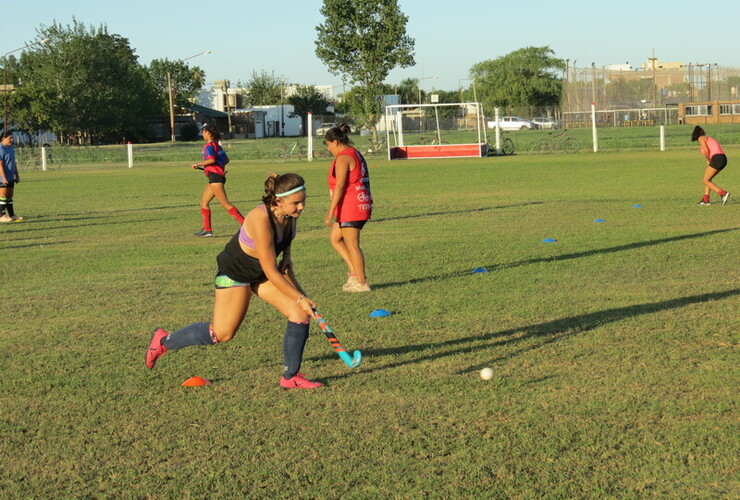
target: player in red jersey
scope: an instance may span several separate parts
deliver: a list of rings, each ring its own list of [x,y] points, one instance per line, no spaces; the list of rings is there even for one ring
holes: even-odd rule
[[[221,138],[219,131],[213,126],[205,124],[202,129],[203,138],[206,142],[202,152],[203,161],[192,165],[192,169],[203,169],[209,183],[205,187],[200,200],[200,206],[203,223],[203,228],[195,235],[199,237],[209,237],[213,236],[211,224],[211,211],[208,203],[216,197],[224,209],[241,225],[245,219],[236,207],[229,202],[225,189],[226,175],[225,167],[229,160],[228,156],[218,143]]]
[[[328,150],[335,158],[328,173],[328,183],[331,201],[324,221],[326,226],[331,228],[330,235],[331,244],[347,265],[348,273],[348,280],[343,286],[343,290],[349,292],[364,292],[371,291],[366,279],[364,254],[360,246],[360,233],[365,224],[371,217],[373,201],[370,189],[370,182],[368,168],[365,159],[357,149],[351,146],[349,135],[351,131],[349,125],[341,124],[330,129],[325,136],[325,143]]]

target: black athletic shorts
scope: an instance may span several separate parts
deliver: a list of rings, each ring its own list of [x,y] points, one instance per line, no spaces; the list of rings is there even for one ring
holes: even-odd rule
[[[209,172],[207,175],[209,183],[218,183],[225,184],[226,180],[225,176],[223,176],[213,172]]]
[[[724,169],[727,164],[727,158],[725,154],[716,154],[711,157],[709,165],[711,167],[718,171]]]
[[[342,222],[339,224],[341,229],[342,228],[355,228],[359,230],[363,228],[367,221],[365,220],[361,220],[363,221],[348,221]]]
[[[0,187],[3,188],[8,188],[13,189],[15,184],[15,182],[2,183],[4,182],[0,181],[0,182]]]

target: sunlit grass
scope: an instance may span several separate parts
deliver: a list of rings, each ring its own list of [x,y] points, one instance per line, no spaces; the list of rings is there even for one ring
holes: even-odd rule
[[[372,294],[343,294],[343,265],[330,247],[322,220],[327,203],[325,183],[327,163],[233,161],[226,190],[242,212],[259,203],[266,172],[296,170],[307,178],[309,198],[293,253],[298,277],[347,348],[363,350],[363,366],[349,371],[314,326],[302,370],[327,386],[312,392],[280,391],[282,317],[256,299],[236,339],[222,346],[186,349],[164,357],[150,373],[142,360],[153,327],[175,328],[211,317],[215,257],[237,227],[221,208],[213,204],[215,239],[193,238],[200,222],[197,200],[205,178],[178,163],[137,164],[135,168],[88,168],[26,173],[16,192],[16,209],[28,221],[0,226],[2,316],[0,400],[0,496],[11,498],[127,497],[200,498],[412,498],[733,497],[738,490],[737,372],[740,203],[697,207],[704,163],[698,151],[638,152],[371,163],[375,218],[362,233]],[[740,150],[729,147],[730,166],[716,180],[731,191],[740,181],[732,162]],[[207,388],[183,388],[178,384],[196,374],[214,382]],[[481,381],[477,372],[486,365],[495,369],[492,381]],[[383,320],[368,317],[378,307],[395,313]],[[471,274],[479,266],[490,272]]]

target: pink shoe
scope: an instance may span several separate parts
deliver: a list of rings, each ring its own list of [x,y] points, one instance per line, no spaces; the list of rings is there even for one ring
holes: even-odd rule
[[[168,335],[168,332],[161,328],[157,328],[153,333],[149,348],[147,351],[145,360],[146,368],[153,369],[158,358],[165,354],[167,351],[165,347],[161,344],[162,339]]]
[[[283,377],[281,377],[280,382],[280,386],[287,389],[292,388],[307,389],[319,387],[323,386],[323,384],[318,382],[314,382],[306,379],[302,373],[298,373],[293,377],[287,380]]]

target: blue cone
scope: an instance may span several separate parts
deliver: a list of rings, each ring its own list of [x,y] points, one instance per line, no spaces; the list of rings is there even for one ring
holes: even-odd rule
[[[638,204],[636,204],[631,207],[635,208],[642,208],[642,205]]]
[[[594,219],[593,223],[594,222],[599,223],[606,222],[606,220],[602,219]]]
[[[488,270],[484,267],[478,267],[473,270],[472,273],[488,273]]]
[[[372,317],[384,317],[388,316],[392,314],[391,312],[384,309],[377,309],[372,312],[371,312],[369,316]]]
[[[542,240],[542,242],[549,243],[557,242],[557,240],[552,238],[546,238]]]

